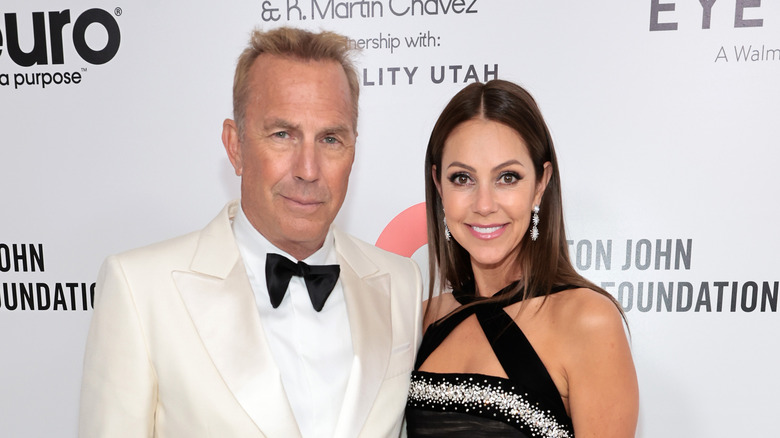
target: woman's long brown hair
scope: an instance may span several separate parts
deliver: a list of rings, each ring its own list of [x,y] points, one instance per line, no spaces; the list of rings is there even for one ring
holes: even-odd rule
[[[460,290],[475,280],[468,252],[453,239],[446,241],[444,234],[442,201],[434,180],[441,181],[441,162],[446,140],[455,128],[466,121],[480,118],[504,124],[518,133],[527,146],[534,165],[537,182],[543,177],[545,162],[551,162],[552,174],[541,201],[540,210],[539,238],[535,241],[525,238],[515,261],[518,272],[522,272],[522,281],[509,293],[489,300],[512,300],[519,294],[525,299],[548,295],[554,285],[569,285],[591,289],[609,298],[626,319],[622,309],[613,296],[577,273],[570,262],[564,224],[560,177],[557,160],[549,131],[534,98],[520,86],[504,80],[493,80],[486,83],[472,83],[455,95],[445,108],[436,123],[429,140],[425,161],[425,181],[429,261],[429,299],[448,288]],[[426,309],[426,321],[430,317]],[[530,224],[526,236],[530,235]]]

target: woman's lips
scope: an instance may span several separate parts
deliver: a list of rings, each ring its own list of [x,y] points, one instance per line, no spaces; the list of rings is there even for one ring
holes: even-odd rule
[[[468,224],[468,228],[475,237],[486,240],[495,238],[500,236],[504,232],[506,228],[506,224],[475,225]]]

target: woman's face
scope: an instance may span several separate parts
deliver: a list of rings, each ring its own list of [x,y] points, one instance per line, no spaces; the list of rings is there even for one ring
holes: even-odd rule
[[[470,255],[474,269],[510,268],[523,240],[530,238],[528,230],[534,205],[539,204],[550,173],[550,163],[545,163],[545,173],[539,182],[526,144],[517,132],[504,124],[484,119],[473,119],[456,126],[445,142],[441,165],[441,179],[437,185],[443,203],[447,224],[453,237]]]

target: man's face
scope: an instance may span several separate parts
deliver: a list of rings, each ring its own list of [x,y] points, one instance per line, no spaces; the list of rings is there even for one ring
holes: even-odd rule
[[[322,246],[329,227],[343,203],[355,151],[356,132],[351,96],[346,76],[341,65],[333,61],[302,61],[274,55],[263,54],[259,56],[250,70],[249,84],[250,88],[245,115],[245,131],[240,139],[234,121],[226,120],[223,129],[223,142],[237,174],[241,176],[242,207],[251,224],[272,243],[300,260],[306,258]]]

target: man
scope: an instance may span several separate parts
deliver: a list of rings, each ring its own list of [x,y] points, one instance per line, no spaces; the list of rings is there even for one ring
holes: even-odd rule
[[[234,84],[234,119],[224,121],[222,138],[229,158],[241,180],[241,201],[230,203],[204,230],[108,258],[101,270],[94,314],[87,345],[81,398],[80,431],[81,437],[382,437],[399,435],[415,351],[419,343],[422,287],[419,271],[413,261],[385,252],[345,234],[331,225],[344,199],[355,151],[359,83],[342,36],[284,28],[264,33],[254,32],[249,46],[239,58]]]

